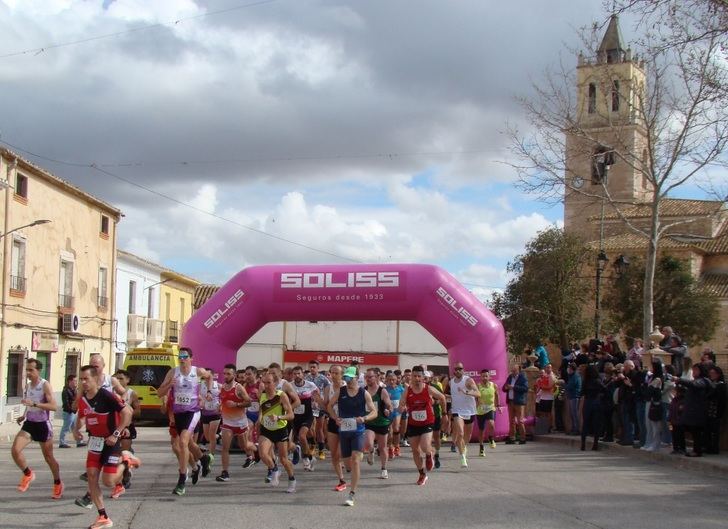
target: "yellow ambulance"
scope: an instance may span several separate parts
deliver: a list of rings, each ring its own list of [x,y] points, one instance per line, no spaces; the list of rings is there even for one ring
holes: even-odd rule
[[[141,419],[162,421],[167,419],[160,412],[161,399],[157,395],[157,389],[161,384],[169,370],[178,366],[178,348],[176,344],[164,344],[159,348],[138,348],[128,351],[124,364],[124,369],[130,373],[130,386],[138,395],[141,407]]]

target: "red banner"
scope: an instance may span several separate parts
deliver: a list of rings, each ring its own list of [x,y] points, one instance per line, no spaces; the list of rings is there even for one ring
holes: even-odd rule
[[[284,362],[287,363],[299,364],[303,366],[312,360],[316,360],[321,364],[342,364],[347,365],[356,360],[360,365],[379,366],[399,366],[399,355],[395,354],[371,354],[344,352],[293,351],[286,350],[284,354]]]

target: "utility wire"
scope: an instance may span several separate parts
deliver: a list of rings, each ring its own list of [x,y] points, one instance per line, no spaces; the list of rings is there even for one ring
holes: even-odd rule
[[[49,50],[72,46],[100,40],[112,38],[132,33],[154,29],[174,26],[187,21],[227,13],[238,10],[269,4],[278,0],[261,0],[261,1],[240,5],[225,9],[180,18],[167,23],[158,23],[132,28],[125,30],[107,34],[94,36],[67,42],[49,44],[41,47],[32,48],[20,51],[0,55],[0,59],[7,58],[29,54],[37,55]]]

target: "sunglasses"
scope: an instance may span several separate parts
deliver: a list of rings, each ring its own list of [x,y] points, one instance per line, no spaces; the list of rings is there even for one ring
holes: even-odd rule
[[[186,360],[190,358],[190,356],[188,355],[178,355],[178,359],[182,360]]]
[[[455,367],[454,370],[457,371],[461,371],[465,368],[461,367]]]

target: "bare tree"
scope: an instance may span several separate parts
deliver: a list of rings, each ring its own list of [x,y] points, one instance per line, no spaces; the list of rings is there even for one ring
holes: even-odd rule
[[[591,71],[599,76],[592,95],[591,87],[577,86],[577,76],[573,68],[563,67],[545,72],[544,78],[533,84],[534,96],[520,98],[528,126],[523,130],[509,123],[506,132],[516,161],[506,162],[517,170],[520,186],[527,191],[549,198],[576,197],[607,207],[616,214],[630,232],[646,239],[643,336],[647,339],[653,327],[653,287],[658,248],[661,237],[681,229],[698,218],[662,221],[661,204],[680,187],[704,179],[710,185],[709,172],[724,163],[728,131],[728,64],[725,57],[725,32],[705,31],[697,38],[681,38],[668,25],[659,29],[647,28],[639,42],[639,55],[628,49],[605,47],[606,38],[596,47],[601,29],[596,24],[590,32],[582,32],[581,37],[589,53],[578,57],[579,66],[600,65]],[[610,166],[616,163],[623,164],[641,177],[646,191],[641,197],[624,197],[610,189],[607,176]],[[712,215],[719,215],[726,198],[725,189],[713,189],[717,203]],[[586,167],[591,167],[592,185],[584,187],[580,177]],[[614,81],[625,74],[626,68],[639,73],[622,83]],[[635,207],[648,213],[648,219],[634,219]],[[626,7],[660,2],[624,1]],[[703,0],[711,9],[718,4],[725,10],[725,3]],[[651,15],[646,12],[643,21],[649,21]],[[671,0],[661,0],[666,4],[676,4]],[[609,22],[616,24],[616,15]]]

